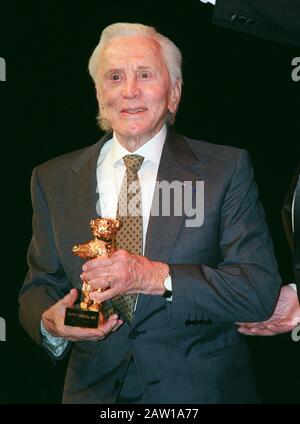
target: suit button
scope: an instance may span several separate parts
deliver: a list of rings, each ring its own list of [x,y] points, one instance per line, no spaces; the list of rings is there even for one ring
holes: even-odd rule
[[[204,319],[200,319],[198,322],[199,325],[201,325],[205,324],[205,320]]]
[[[195,320],[192,320],[192,325],[196,326],[198,324],[198,320],[197,319],[193,319]]]
[[[151,385],[153,385],[158,384],[162,381],[158,380],[153,380],[155,381],[148,382],[149,387]]]
[[[185,321],[185,325],[188,326],[190,326],[192,323],[190,319],[189,319]]]
[[[132,339],[136,339],[138,338],[140,334],[139,331],[135,330],[132,330],[129,335],[130,338]]]
[[[116,389],[114,390],[119,390],[121,385],[121,381],[117,379],[115,382],[114,388]]]
[[[239,15],[238,17],[238,21],[241,23],[245,23],[247,21],[247,17],[242,15]]]
[[[242,23],[251,24],[255,22],[255,19],[250,17],[244,16],[245,15],[232,14],[230,18],[231,23],[232,22],[239,21],[237,22]]]

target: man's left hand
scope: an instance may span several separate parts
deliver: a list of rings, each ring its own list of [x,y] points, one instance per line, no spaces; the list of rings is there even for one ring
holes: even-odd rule
[[[103,289],[103,291],[95,291],[90,294],[90,298],[99,302],[105,301],[121,295],[142,293],[156,295],[162,295],[165,289],[163,284],[164,280],[169,273],[169,268],[167,264],[161,262],[151,261],[144,256],[134,255],[123,249],[119,249],[113,253],[110,257],[100,257],[89,261],[84,264],[81,276],[82,280],[88,282],[93,289]]]

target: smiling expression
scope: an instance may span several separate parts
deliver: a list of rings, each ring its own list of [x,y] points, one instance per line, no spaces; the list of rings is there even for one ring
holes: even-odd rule
[[[101,118],[108,122],[115,131],[120,143],[126,147],[132,143],[137,147],[143,144],[156,134],[163,127],[168,111],[175,112],[180,98],[180,83],[175,83],[172,87],[168,70],[162,56],[160,45],[155,40],[141,36],[133,36],[131,37],[116,37],[106,44],[101,52],[96,85]]]

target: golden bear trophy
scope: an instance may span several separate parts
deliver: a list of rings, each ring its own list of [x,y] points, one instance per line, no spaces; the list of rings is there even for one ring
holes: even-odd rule
[[[75,245],[72,250],[73,254],[87,260],[99,257],[106,257],[111,255],[116,249],[116,233],[121,228],[121,224],[119,220],[106,218],[98,218],[100,219],[91,220],[90,224],[94,237],[94,239],[83,244]],[[65,320],[64,323],[65,325],[89,328],[97,328],[99,320],[99,318],[103,321],[109,314],[108,310],[105,311],[107,312],[101,311],[101,304],[89,298],[90,293],[95,290],[90,287],[90,286],[88,281],[84,281],[82,288],[82,297],[79,308],[78,307],[66,308]],[[106,289],[95,289],[99,291]]]

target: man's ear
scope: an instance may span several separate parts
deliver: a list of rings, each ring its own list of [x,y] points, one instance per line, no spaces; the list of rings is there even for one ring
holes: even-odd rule
[[[181,87],[182,85],[180,81],[178,79],[173,85],[171,88],[170,96],[169,101],[169,110],[172,114],[173,113],[177,110],[178,106],[181,96]]]
[[[100,91],[98,86],[97,85],[96,83],[95,85],[96,95],[98,103],[99,105],[100,101]]]

